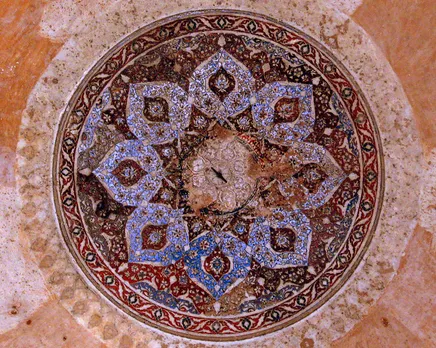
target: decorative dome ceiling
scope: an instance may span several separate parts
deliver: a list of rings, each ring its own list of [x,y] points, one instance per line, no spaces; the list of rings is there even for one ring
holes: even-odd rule
[[[0,180],[2,207],[0,226],[3,238],[0,243],[2,316],[0,346],[31,346],[186,347],[223,346],[226,341],[234,347],[299,347],[402,346],[431,346],[435,268],[431,231],[435,232],[434,201],[434,125],[431,105],[431,42],[428,38],[431,18],[421,3],[394,1],[395,6],[374,0],[210,1],[49,1],[21,0],[2,6],[3,42],[0,52],[2,91],[0,123]],[[410,27],[412,17],[420,28]]]
[[[136,319],[173,334],[205,340],[234,340],[257,336],[292,324],[314,311],[338,290],[353,272],[371,240],[379,216],[384,184],[382,151],[377,126],[363,95],[350,74],[331,53],[307,35],[294,28],[266,17],[247,12],[214,10],[186,13],[158,21],[133,33],[111,49],[86,75],[76,90],[63,117],[58,131],[54,160],[54,187],[56,208],[64,239],[77,264],[91,283],[114,304]]]

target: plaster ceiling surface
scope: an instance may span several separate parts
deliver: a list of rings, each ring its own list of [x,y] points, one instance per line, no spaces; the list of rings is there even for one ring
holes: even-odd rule
[[[113,2],[104,6],[93,1],[86,10],[75,2],[47,4],[39,30],[51,39],[62,43],[29,95],[22,118],[17,149],[16,183],[20,205],[8,207],[20,214],[20,225],[15,225],[31,246],[17,265],[26,273],[26,258],[31,257],[35,271],[22,278],[34,279],[32,287],[24,287],[29,299],[28,314],[44,302],[54,300],[97,340],[109,345],[266,345],[297,346],[301,344],[329,346],[363,321],[401,266],[400,259],[418,223],[432,231],[431,150],[423,154],[409,101],[384,54],[350,17],[360,3],[311,2],[275,3],[197,3],[184,1],[172,4]],[[17,320],[5,320],[5,327],[16,325]]]

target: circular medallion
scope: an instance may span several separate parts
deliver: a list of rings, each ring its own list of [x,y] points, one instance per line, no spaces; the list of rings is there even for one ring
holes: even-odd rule
[[[132,34],[110,50],[85,76],[75,92],[61,120],[56,141],[53,169],[55,202],[62,233],[71,254],[90,283],[115,305],[139,321],[173,334],[204,340],[237,340],[265,334],[301,320],[328,300],[350,277],[371,241],[380,211],[383,191],[383,161],[378,131],[364,98],[350,74],[324,47],[294,28],[265,17],[247,12],[215,10],[186,13],[161,20]]]

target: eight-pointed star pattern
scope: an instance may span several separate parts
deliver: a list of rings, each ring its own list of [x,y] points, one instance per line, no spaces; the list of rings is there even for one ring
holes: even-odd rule
[[[230,288],[245,278],[250,270],[252,259],[269,268],[289,267],[307,265],[312,231],[309,220],[300,209],[321,206],[344,179],[344,175],[322,146],[302,142],[310,133],[314,124],[311,85],[293,84],[278,82],[267,84],[256,93],[250,71],[228,53],[221,49],[196,69],[192,76],[188,94],[176,84],[168,82],[130,84],[127,122],[131,131],[139,140],[127,140],[114,147],[94,172],[119,203],[137,207],[127,222],[126,231],[130,242],[129,251],[129,263],[151,263],[167,266],[183,258],[189,276],[202,284],[217,300]],[[182,211],[165,205],[148,203],[160,187],[163,179],[169,181],[162,166],[162,161],[151,145],[167,143],[181,137],[189,124],[192,105],[221,122],[243,111],[251,106],[254,123],[263,137],[273,143],[290,147],[283,158],[295,168],[295,174],[278,183],[281,194],[287,198],[300,194],[294,210],[290,212],[277,207],[270,218],[258,217],[251,226],[247,243],[230,234],[214,228],[190,241],[188,228]]]

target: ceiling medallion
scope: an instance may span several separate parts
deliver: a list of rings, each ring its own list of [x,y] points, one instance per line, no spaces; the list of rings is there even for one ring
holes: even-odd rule
[[[383,168],[380,143],[376,126],[366,103],[350,74],[320,45],[296,29],[263,16],[237,11],[199,11],[166,18],[132,34],[110,50],[85,77],[73,96],[60,124],[54,158],[54,187],[56,207],[63,236],[78,265],[91,283],[114,304],[138,320],[173,334],[204,340],[237,340],[265,334],[296,322],[317,309],[341,287],[356,267],[371,239],[379,215],[383,189]]]

